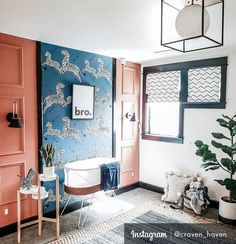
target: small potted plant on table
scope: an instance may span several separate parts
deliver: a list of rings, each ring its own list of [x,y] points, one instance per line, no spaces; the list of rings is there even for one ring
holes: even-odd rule
[[[203,162],[202,166],[206,171],[211,170],[215,170],[219,169],[223,170],[229,174],[229,177],[224,179],[216,180],[219,184],[226,187],[229,192],[229,196],[224,196],[220,198],[219,205],[219,219],[226,223],[232,224],[236,224],[236,180],[233,178],[236,172],[236,161],[235,157],[236,153],[236,142],[233,140],[236,135],[236,115],[231,118],[222,114],[223,118],[216,119],[222,128],[227,129],[229,135],[225,135],[221,133],[212,133],[212,135],[215,139],[227,141],[229,143],[223,144],[218,142],[214,140],[211,141],[212,146],[220,150],[227,155],[219,161],[215,153],[210,150],[208,145],[199,140],[194,143],[197,147],[196,155],[201,156]]]
[[[50,177],[55,175],[55,171],[53,163],[54,162],[54,158],[55,150],[53,144],[51,144],[51,143],[41,147],[40,153],[44,160],[43,173],[45,177]]]

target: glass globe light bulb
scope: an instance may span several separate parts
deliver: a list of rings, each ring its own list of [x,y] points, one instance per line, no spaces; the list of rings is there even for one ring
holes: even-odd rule
[[[202,33],[202,6],[196,4],[192,4],[187,6],[186,6],[181,10],[177,16],[175,24],[177,33],[183,38],[185,39],[197,36],[200,36]],[[210,24],[210,18],[209,14],[207,10],[204,10],[204,34],[206,33],[209,28]]]

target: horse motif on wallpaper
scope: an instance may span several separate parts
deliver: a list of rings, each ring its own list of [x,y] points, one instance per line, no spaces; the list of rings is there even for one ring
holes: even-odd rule
[[[66,137],[71,137],[69,136],[77,138],[80,142],[81,144],[81,135],[80,130],[71,127],[71,120],[67,117],[63,117],[62,120],[64,122],[63,135],[64,139]]]
[[[44,204],[46,205],[50,202],[55,202],[56,200],[56,195],[54,194],[52,189],[49,189],[48,192],[48,197]],[[69,198],[71,196],[69,195],[68,194],[64,192],[64,193],[63,197],[60,193],[59,198],[59,200],[61,204],[65,204]]]
[[[93,75],[97,80],[97,70],[94,68],[90,66],[90,64],[89,60],[85,60],[84,64],[85,62],[85,69],[84,67],[83,72],[87,72]]]
[[[57,153],[57,163],[55,165],[56,169],[64,169],[65,164],[64,157],[65,150],[60,148]]]
[[[110,93],[106,93],[105,97],[103,98],[98,98],[98,96],[94,95],[96,96],[95,99],[95,105],[98,106],[104,105],[108,103],[109,102],[111,98],[111,94]]]
[[[105,133],[109,133],[109,127],[106,127],[105,125],[104,120],[105,119],[101,118],[97,127],[92,127],[89,122],[86,122],[85,124],[86,128],[84,132],[88,134],[91,134],[95,136],[104,135]]]
[[[58,61],[52,60],[52,56],[50,52],[46,51],[45,55],[46,57],[46,61],[41,65],[47,65],[56,69],[60,74],[64,74],[66,72],[70,72],[74,74],[79,80],[81,83],[81,72],[80,68],[76,65],[70,62],[70,55],[68,51],[66,50],[62,50],[61,52],[64,56],[63,60],[61,65]]]
[[[95,144],[93,148],[93,149],[88,157],[89,158],[104,157],[108,157],[106,158],[111,157],[111,154],[108,152],[103,153],[105,154],[101,154],[99,151],[99,145]]]
[[[61,73],[62,73],[61,70],[61,65],[59,64],[60,63],[54,60],[52,60],[52,56],[50,52],[46,51],[45,55],[46,57],[46,61],[41,65],[45,66],[43,65],[49,65],[47,66],[53,67]]]
[[[104,63],[103,59],[99,58],[98,59],[98,63],[99,63],[98,67],[97,78],[99,78],[103,77],[107,79],[112,86],[112,80],[111,73],[108,71],[104,69]]]
[[[63,137],[63,136],[60,130],[58,129],[54,129],[52,128],[52,124],[51,122],[47,122],[46,126],[47,130],[47,133],[46,131],[45,136],[49,135],[50,136],[55,136],[61,139],[62,141]]]
[[[70,72],[74,74],[79,80],[81,83],[81,71],[79,67],[75,64],[70,62],[70,55],[68,51],[66,50],[62,50],[61,52],[64,56],[64,57],[61,64],[57,61],[52,59],[52,54],[48,51],[47,50],[45,54],[46,58],[46,61],[41,65],[47,65],[56,69],[60,74],[64,74],[66,72]],[[112,85],[112,77],[110,72],[104,68],[104,62],[102,58],[98,58],[98,68],[97,70],[93,67],[90,66],[90,62],[86,59],[84,63],[85,65],[83,72],[87,72],[91,74],[97,79],[104,77],[105,78],[109,81],[110,85]]]
[[[65,100],[64,98],[64,94],[62,90],[63,89],[65,88],[65,85],[59,82],[56,86],[56,94],[48,96],[44,99],[43,104],[43,112],[44,114],[46,110],[54,104],[59,104],[64,107],[71,103],[71,96],[68,96]]]
[[[97,79],[101,78],[103,77],[107,79],[112,86],[112,77],[110,72],[104,69],[104,62],[102,58],[98,58],[98,70],[97,70],[94,68],[90,66],[90,64],[89,60],[85,60],[85,68],[83,70],[84,73],[85,71],[91,74]]]
[[[61,131],[58,129],[53,129],[52,124],[51,122],[47,122],[46,126],[47,130],[44,136],[53,136],[57,137],[62,140],[63,140],[68,137],[73,137],[79,140],[80,144],[81,142],[81,135],[80,130],[71,127],[71,120],[67,117],[63,117],[62,120],[64,123],[63,131]]]
[[[70,63],[70,55],[68,51],[66,50],[62,50],[61,52],[64,56],[62,63],[61,72],[63,73],[68,72],[72,72],[80,81],[81,83],[81,79],[80,77],[81,73],[80,68],[76,65],[72,63]]]

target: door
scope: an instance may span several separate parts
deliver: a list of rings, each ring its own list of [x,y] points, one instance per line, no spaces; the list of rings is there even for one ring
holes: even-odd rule
[[[37,110],[36,101],[37,97],[36,90],[36,45],[35,41],[28,40],[4,34],[0,34],[0,120],[0,227],[16,222],[16,193],[20,186],[21,178],[25,176],[29,169],[32,168],[37,172],[38,168],[37,151]],[[22,196],[22,219],[37,215],[37,206],[36,201],[32,201],[30,197]],[[13,128],[7,127],[9,123],[6,118],[7,114],[13,111],[13,105],[16,101],[18,107],[17,112],[23,123],[23,128]]]
[[[126,186],[138,182],[139,178],[139,137],[140,99],[140,70],[141,68],[139,64],[132,63],[128,62],[124,65],[121,64],[120,60],[117,60],[116,65],[116,105],[115,109],[116,115],[116,157],[120,160],[121,164],[121,186]],[[136,121],[130,121],[134,113]]]

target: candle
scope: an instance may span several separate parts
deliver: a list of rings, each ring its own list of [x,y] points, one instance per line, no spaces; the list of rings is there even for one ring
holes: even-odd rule
[[[15,103],[13,103],[13,113],[12,117],[14,118],[15,107]]]
[[[15,104],[16,110],[15,108],[16,112],[16,119],[18,116],[17,117],[18,110],[17,112],[18,108],[18,105],[16,101]]]

